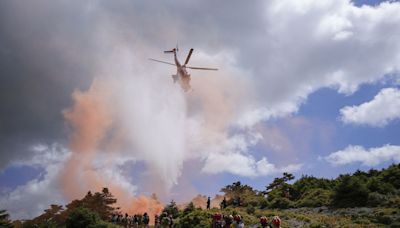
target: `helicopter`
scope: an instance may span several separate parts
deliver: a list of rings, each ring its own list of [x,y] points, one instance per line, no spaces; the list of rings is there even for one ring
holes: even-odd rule
[[[190,49],[185,61],[183,65],[180,63],[177,57],[178,47],[176,47],[171,50],[165,51],[163,52],[167,54],[169,53],[173,53],[174,54],[174,58],[175,64],[173,63],[168,62],[155,59],[149,58],[149,60],[166,64],[176,66],[177,68],[177,73],[173,75],[172,76],[173,81],[174,83],[178,82],[183,90],[187,92],[191,90],[190,82],[191,78],[191,76],[187,71],[187,69],[202,70],[211,70],[215,71],[219,69],[215,68],[213,68],[197,67],[187,66],[187,65],[192,54],[194,49],[192,48]]]

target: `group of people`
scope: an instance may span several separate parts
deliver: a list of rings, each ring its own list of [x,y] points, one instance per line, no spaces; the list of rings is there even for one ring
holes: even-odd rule
[[[146,212],[142,215],[140,214],[136,214],[132,216],[129,216],[126,212],[124,217],[122,214],[113,214],[111,217],[111,221],[112,223],[122,225],[126,227],[140,227],[138,226],[145,227],[149,227],[150,218],[149,217],[147,213]]]
[[[227,228],[236,227],[234,228],[244,227],[244,223],[241,216],[239,215],[223,215],[220,213],[215,213],[212,217],[212,228]]]
[[[129,216],[126,212],[125,216],[121,214],[113,214],[111,217],[111,222],[115,224],[121,225],[125,227],[131,228],[142,227],[149,227],[150,219],[149,215],[146,212],[142,215],[140,214],[136,214],[132,216]],[[169,215],[165,212],[160,215],[155,215],[154,222],[154,227],[166,228],[173,227],[173,220],[172,215]]]
[[[146,212],[143,215],[137,214],[130,216],[126,213],[124,217],[122,214],[113,214],[111,217],[111,223],[122,225],[129,228],[144,227],[149,227],[150,218]],[[224,215],[220,213],[215,213],[212,217],[212,228],[240,228],[244,227],[244,222],[242,218],[239,214],[233,215]],[[172,216],[164,212],[159,216],[155,214],[154,227],[166,228],[173,227],[173,220]],[[274,216],[270,221],[265,215],[260,218],[260,224],[262,228],[281,228],[281,220],[278,216]]]
[[[244,226],[244,222],[242,218],[239,214],[233,215],[223,215],[220,213],[215,213],[212,218],[212,228],[243,228]],[[260,224],[262,228],[280,228],[281,226],[281,220],[278,216],[274,216],[271,220],[267,220],[269,219],[263,215],[260,219]]]
[[[277,216],[275,216],[269,221],[267,217],[266,216],[262,216],[260,219],[260,223],[262,228],[280,228],[281,226],[281,219]]]
[[[166,228],[173,227],[173,219],[172,215],[169,215],[165,212],[160,215],[161,216],[155,215],[155,226],[153,227],[157,228],[159,227]]]
[[[227,206],[227,202],[225,197],[224,197],[220,204],[220,209],[225,209]],[[206,203],[206,208],[209,209],[211,209],[211,200],[209,196]]]

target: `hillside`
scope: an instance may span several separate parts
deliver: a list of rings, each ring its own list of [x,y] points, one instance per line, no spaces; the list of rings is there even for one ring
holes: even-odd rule
[[[383,170],[356,171],[352,174],[343,174],[334,179],[327,179],[308,176],[303,176],[296,180],[292,174],[285,173],[266,186],[265,190],[259,191],[238,181],[226,186],[220,190],[224,193],[211,201],[211,210],[204,209],[206,198],[200,195],[196,196],[192,202],[183,207],[178,207],[174,201],[165,206],[162,215],[171,215],[176,227],[200,227],[211,226],[212,217],[216,212],[225,215],[231,215],[240,214],[245,224],[251,227],[256,227],[261,216],[271,217],[277,215],[281,217],[283,227],[400,227],[400,164],[394,164]],[[64,207],[60,205],[52,205],[41,215],[31,220],[25,221],[13,221],[14,227],[77,227],[77,223],[82,224],[83,220],[85,225],[80,227],[105,227],[116,227],[111,222],[112,215],[121,214],[121,219],[117,221],[118,225],[123,225],[130,222],[133,217],[113,206],[118,201],[105,187],[102,192],[88,193],[84,198],[72,201]],[[6,211],[2,211],[0,219],[3,228],[12,223],[8,219]],[[226,197],[226,206],[218,204]],[[150,224],[154,224],[154,218],[150,218]],[[143,218],[139,214],[136,218]]]

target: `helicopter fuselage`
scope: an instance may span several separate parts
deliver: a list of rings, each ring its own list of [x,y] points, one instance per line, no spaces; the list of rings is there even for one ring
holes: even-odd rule
[[[199,67],[187,66],[187,64],[192,54],[193,50],[193,48],[190,49],[185,61],[183,65],[178,61],[177,54],[178,48],[166,51],[163,52],[166,53],[173,53],[174,55],[174,63],[172,63],[155,59],[149,58],[149,60],[175,66],[177,70],[176,74],[172,75],[172,78],[174,83],[178,82],[183,90],[186,92],[190,91],[191,89],[190,83],[191,79],[191,75],[187,72],[187,69],[202,70],[212,70],[214,71],[219,69],[215,68]]]
[[[187,92],[191,89],[190,82],[191,78],[189,73],[187,72],[186,67],[181,65],[177,57],[176,51],[174,51],[174,56],[175,64],[177,67],[177,71],[176,75],[172,75],[174,82],[178,82],[184,91]]]

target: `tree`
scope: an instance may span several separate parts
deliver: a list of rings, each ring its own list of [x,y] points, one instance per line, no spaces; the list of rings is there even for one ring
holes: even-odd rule
[[[347,175],[343,175],[338,178],[339,182],[338,186],[335,189],[333,199],[333,205],[337,207],[350,207],[365,206],[367,202],[369,193],[367,188],[365,184],[359,179],[359,177]]]
[[[227,197],[230,198],[235,198],[244,194],[247,192],[252,192],[254,191],[253,188],[247,185],[242,185],[240,181],[237,181],[230,185],[228,185],[221,189],[221,192],[224,192]]]
[[[211,227],[211,212],[204,210],[199,209],[195,209],[189,213],[185,214],[182,215],[179,219],[175,225],[175,227],[184,228],[189,227],[198,228],[207,227]]]
[[[64,219],[62,214],[63,210],[63,206],[59,205],[52,204],[49,209],[45,209],[43,214],[33,219],[32,222],[36,224],[51,224],[60,225],[65,221],[65,217]]]
[[[266,187],[267,192],[268,192],[274,189],[279,188],[283,189],[284,188],[288,186],[287,182],[294,179],[295,178],[293,174],[288,173],[284,172],[283,175],[283,177],[279,178],[275,178],[273,182],[267,186]]]
[[[268,193],[267,202],[268,207],[273,208],[277,208],[284,209],[288,208],[292,206],[292,202],[288,199],[282,191],[282,190],[277,188],[275,189],[274,189]]]
[[[390,183],[394,188],[395,189],[400,189],[400,164],[394,165],[396,164],[393,164],[386,169],[382,170],[381,175],[383,182],[388,183]]]
[[[75,200],[66,206],[67,208],[67,214],[68,214],[76,208],[80,207],[84,207],[89,209],[94,212],[95,212],[99,215],[101,219],[106,220],[110,218],[112,214],[114,214],[117,209],[111,206],[117,202],[117,199],[109,192],[108,188],[104,188],[103,187],[102,192],[91,193],[91,191],[88,192],[83,199],[79,200]]]
[[[232,205],[236,200],[236,204],[241,204],[237,206],[246,206],[249,204],[256,206],[260,200],[262,200],[263,196],[258,191],[254,190],[251,186],[247,185],[242,185],[240,181],[237,181],[230,185],[228,185],[221,189],[220,191],[225,193],[225,195],[228,199],[227,205]],[[240,198],[240,203],[238,201]]]
[[[83,228],[94,227],[100,222],[100,218],[98,214],[89,210],[89,209],[81,207],[77,207],[79,208],[74,209],[70,215],[68,217],[66,221],[66,228]]]
[[[172,215],[173,218],[177,218],[179,214],[179,210],[177,206],[175,201],[173,200],[171,200],[171,202],[169,204],[164,207],[163,212],[163,213],[167,213],[168,215]]]
[[[9,219],[9,215],[6,210],[0,210],[0,227],[5,228],[11,228],[13,227],[10,220]]]
[[[109,219],[112,214],[115,213],[116,209],[112,205],[116,203],[117,199],[109,192],[108,188],[103,188],[102,192],[96,192],[92,197],[88,196],[88,204],[89,202],[88,208],[95,212],[97,212],[103,220],[105,220]]]
[[[185,208],[183,212],[183,214],[187,214],[195,210],[195,206],[194,206],[193,202],[190,202]]]
[[[296,200],[297,199],[303,195],[305,193],[313,189],[319,188],[320,189],[329,190],[333,189],[333,182],[330,180],[322,178],[318,178],[311,176],[306,176],[303,176],[299,179],[293,184],[293,191],[294,189],[293,196]]]
[[[311,189],[305,192],[304,193],[298,201],[296,201],[296,207],[316,207],[327,206],[331,205],[333,191],[331,190],[324,189],[320,188],[311,188]]]
[[[292,197],[293,188],[292,185],[287,183],[289,181],[294,179],[295,178],[292,174],[288,173],[285,172],[281,178],[275,178],[273,182],[266,186],[266,191],[262,192],[267,195],[267,205],[272,208],[287,208],[291,207],[292,203],[291,201]]]

